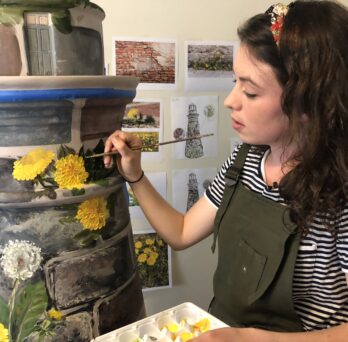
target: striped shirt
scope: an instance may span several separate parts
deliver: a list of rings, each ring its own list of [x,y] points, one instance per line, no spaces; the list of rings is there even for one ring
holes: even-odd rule
[[[314,218],[309,228],[309,233],[301,240],[295,266],[293,282],[293,295],[294,307],[302,322],[303,328],[307,331],[323,329],[348,322],[348,287],[346,277],[348,270],[348,203],[338,221],[338,234],[336,239],[327,231],[321,222],[319,215]],[[284,199],[280,196],[278,188],[271,188],[266,184],[262,175],[262,166],[266,153],[252,147],[247,156],[240,178],[246,188],[274,201],[284,204]],[[206,191],[205,195],[212,204],[218,208],[221,202],[225,184],[224,178],[228,168],[234,161],[240,146],[238,146],[223,165],[211,184]]]

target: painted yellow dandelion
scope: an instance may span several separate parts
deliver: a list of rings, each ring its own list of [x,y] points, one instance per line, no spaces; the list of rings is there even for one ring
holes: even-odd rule
[[[137,108],[132,108],[128,111],[127,116],[130,119],[136,119],[139,115],[139,109]]]
[[[142,242],[140,241],[136,241],[135,244],[135,248],[139,249],[142,248]]]
[[[147,265],[150,266],[154,266],[157,260],[157,258],[152,256],[149,256],[146,261]]]
[[[152,251],[152,249],[148,247],[144,248],[143,252],[147,254],[150,254]]]
[[[143,253],[139,255],[137,259],[138,262],[142,263],[146,262],[147,258],[147,255],[144,253]]]
[[[1,322],[0,325],[0,342],[8,342],[9,340],[8,333],[8,329],[6,329],[4,325]]]
[[[157,252],[151,251],[150,253],[150,257],[156,259],[158,258],[159,254]]]
[[[69,155],[60,159],[56,163],[56,170],[54,178],[60,188],[72,190],[73,189],[81,189],[88,178],[88,174],[86,170],[85,170],[83,158],[79,156],[73,154],[69,154]]]
[[[93,230],[97,230],[104,227],[109,216],[109,212],[107,208],[107,204],[106,200],[102,197],[96,197],[91,199],[90,199],[83,202],[79,205],[77,214],[75,218],[80,221],[84,229]]]
[[[64,316],[62,312],[57,310],[53,308],[51,309],[47,312],[47,313],[50,318],[57,321],[61,321],[62,320]]]
[[[20,159],[14,162],[13,175],[14,179],[24,181],[34,180],[36,177],[44,172],[55,157],[55,153],[51,151],[47,151],[42,148],[38,148],[31,151]]]
[[[153,245],[154,244],[154,240],[152,239],[146,239],[145,241],[146,245]]]

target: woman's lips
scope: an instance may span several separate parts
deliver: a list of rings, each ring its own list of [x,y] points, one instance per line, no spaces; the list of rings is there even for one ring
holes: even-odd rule
[[[240,130],[243,126],[244,128],[244,125],[238,121],[234,119],[232,119],[232,125],[233,129],[238,130]]]

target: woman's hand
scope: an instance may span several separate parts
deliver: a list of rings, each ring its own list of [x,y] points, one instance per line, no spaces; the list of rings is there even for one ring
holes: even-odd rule
[[[106,141],[104,151],[105,153],[113,151],[116,151],[120,154],[116,156],[116,161],[118,170],[123,177],[127,180],[131,182],[138,180],[141,176],[142,172],[141,163],[141,140],[132,134],[118,130],[110,135]],[[112,156],[104,156],[104,163],[106,167],[110,167],[112,160]],[[131,150],[135,148],[139,148],[136,150]]]

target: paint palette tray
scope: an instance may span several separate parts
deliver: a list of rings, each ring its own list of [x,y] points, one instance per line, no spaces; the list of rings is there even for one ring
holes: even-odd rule
[[[192,303],[187,302],[148,317],[100,336],[90,342],[150,342],[154,341],[161,342],[185,342],[209,330],[226,327],[227,325],[199,307]]]

